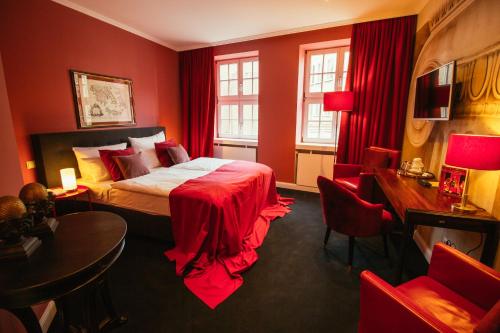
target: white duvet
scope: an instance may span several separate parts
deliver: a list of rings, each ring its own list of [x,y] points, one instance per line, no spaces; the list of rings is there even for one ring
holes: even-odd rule
[[[201,157],[185,163],[178,164],[168,168],[163,167],[152,169],[151,173],[143,176],[111,183],[111,187],[118,189],[129,191],[149,194],[163,196],[168,196],[172,190],[189,180],[204,176],[224,165],[233,162],[233,160]]]

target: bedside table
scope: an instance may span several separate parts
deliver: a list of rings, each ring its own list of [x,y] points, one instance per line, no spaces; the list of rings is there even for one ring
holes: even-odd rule
[[[92,200],[90,190],[87,186],[82,185],[78,185],[76,190],[71,192],[66,192],[66,193],[55,196],[54,200],[57,202],[58,201],[66,200],[70,199],[75,200],[79,197],[85,195],[86,195],[88,203],[89,210],[92,211],[93,209],[92,204]],[[55,190],[61,190],[61,186],[56,188],[49,188],[48,191]],[[55,206],[54,208],[54,216],[56,216]]]

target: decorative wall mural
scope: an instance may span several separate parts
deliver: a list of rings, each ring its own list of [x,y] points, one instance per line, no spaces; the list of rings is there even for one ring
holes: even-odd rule
[[[481,117],[487,117],[500,118],[500,44],[495,50],[477,58],[459,63],[456,69],[456,82],[460,89],[460,93],[458,97],[454,109],[454,118]]]

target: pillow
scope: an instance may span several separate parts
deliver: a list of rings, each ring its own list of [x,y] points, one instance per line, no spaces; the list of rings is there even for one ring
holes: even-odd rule
[[[161,166],[165,167],[169,167],[173,165],[175,165],[174,164],[168,153],[168,152],[167,148],[174,147],[178,146],[177,145],[176,141],[174,139],[170,139],[164,142],[155,143],[155,148],[156,154],[161,164]]]
[[[118,166],[112,157],[115,156],[125,156],[134,154],[134,150],[132,147],[122,150],[99,150],[99,154],[102,161],[109,173],[113,181],[117,181],[123,179],[121,172]]]
[[[180,143],[179,145],[175,147],[171,147],[167,148],[168,153],[173,163],[173,164],[177,164],[186,162],[190,161],[190,159],[186,151],[183,146]]]
[[[499,332],[500,328],[500,301],[497,302],[485,315],[480,321],[478,325],[474,328],[474,333],[494,333]]]
[[[124,178],[127,179],[133,178],[145,175],[150,173],[148,168],[145,166],[141,157],[141,152],[131,155],[121,156],[113,156],[112,158],[117,164]]]
[[[126,148],[127,144],[125,143],[121,143],[119,144],[95,147],[73,147],[72,149],[74,153],[77,160],[79,170],[82,178],[85,180],[93,182],[99,182],[111,179],[111,177],[105,166],[100,158],[99,150],[122,150]]]
[[[387,152],[373,150],[371,149],[365,149],[363,159],[363,172],[373,172],[373,169],[378,168],[387,168],[389,163],[389,156]]]
[[[152,136],[146,137],[136,138],[128,137],[132,147],[134,148],[136,152],[142,152],[142,158],[146,166],[150,169],[161,166],[160,162],[157,156],[155,150],[155,143],[160,142],[165,142],[165,133],[162,131]]]

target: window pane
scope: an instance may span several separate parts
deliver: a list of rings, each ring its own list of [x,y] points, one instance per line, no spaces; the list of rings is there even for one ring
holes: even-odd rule
[[[239,131],[238,124],[238,120],[231,120],[231,135],[236,136],[237,136]]]
[[[335,79],[336,75],[334,74],[324,74],[323,77],[323,81],[322,92],[331,92],[335,90]]]
[[[233,119],[239,120],[238,119],[238,106],[237,104],[234,104],[230,105],[230,118]]]
[[[321,110],[321,121],[326,121],[331,122],[333,119],[333,113],[335,112],[328,111],[324,112],[326,111]]]
[[[319,55],[313,55],[311,56],[310,67],[310,72],[313,73],[320,73],[322,72],[323,64],[323,55],[321,54]]]
[[[244,79],[243,82],[243,95],[252,95],[252,79]]]
[[[349,55],[350,57],[349,51],[346,51],[344,54],[343,71],[348,71],[349,59]]]
[[[221,109],[220,118],[223,119],[229,119],[229,105],[222,105],[220,109]]]
[[[248,104],[244,104],[246,105],[243,105],[243,120],[251,120],[253,118],[252,105]]]
[[[342,78],[342,91],[345,91],[346,89],[346,88],[347,72],[344,72]]]
[[[230,121],[228,120],[221,120],[220,123],[220,129],[219,134],[222,135],[230,135]]]
[[[221,81],[220,84],[220,96],[228,96],[228,81]]]
[[[258,79],[253,79],[253,93],[254,95],[258,95],[259,83],[259,79],[257,78]]]
[[[309,92],[321,92],[321,88],[322,88],[321,84],[322,78],[322,74],[319,74],[315,75],[310,75],[310,79]]]
[[[322,139],[328,139],[332,137],[332,123],[330,122],[321,122],[320,125],[320,133],[319,137]]]
[[[233,64],[229,64],[229,78],[232,79],[237,79],[238,77],[238,64],[236,63],[231,63]]]
[[[253,77],[259,77],[259,62],[257,61],[253,61]]]
[[[228,80],[228,65],[226,64],[224,64],[219,66],[219,79],[222,80]]]
[[[311,121],[319,121],[320,119],[320,104],[309,104],[308,111],[308,120]]]
[[[318,138],[319,136],[319,123],[317,122],[308,122],[307,131],[307,137],[310,138]]]
[[[229,83],[229,96],[234,96],[238,95],[238,81],[236,80],[230,80]]]
[[[259,105],[255,104],[253,106],[253,116],[254,120],[258,120],[258,106]]]
[[[337,53],[335,52],[336,53],[331,53],[325,54],[324,59],[324,65],[323,72],[327,73],[328,72],[334,72],[336,71],[337,57]]]
[[[251,78],[253,73],[252,64],[252,62],[243,62],[243,78]]]

